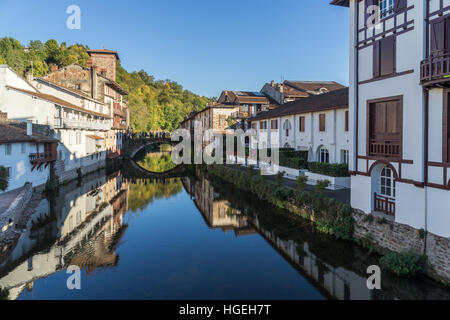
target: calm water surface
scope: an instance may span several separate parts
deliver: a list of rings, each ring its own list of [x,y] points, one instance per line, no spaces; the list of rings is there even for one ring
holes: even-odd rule
[[[111,175],[98,173],[85,178],[81,184],[76,182],[60,188],[57,196],[40,202],[27,230],[16,243],[5,249],[0,258],[0,298],[17,299],[330,299],[450,299],[450,291],[425,278],[399,279],[383,274],[382,284],[383,290],[375,292],[367,290],[365,271],[369,265],[377,263],[377,258],[348,243],[340,242],[317,233],[304,221],[291,218],[283,212],[258,201],[251,195],[234,191],[232,187],[214,179],[207,179],[197,170],[188,175],[163,179],[151,179],[126,168]],[[68,290],[66,284],[68,277],[66,270],[71,264],[81,267],[81,290]],[[159,156],[152,154],[147,162],[154,166]],[[167,165],[162,151],[160,161]]]

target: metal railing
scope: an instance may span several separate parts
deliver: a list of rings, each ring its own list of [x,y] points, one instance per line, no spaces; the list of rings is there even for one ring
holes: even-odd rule
[[[109,120],[104,123],[97,122],[95,121],[91,121],[71,119],[61,118],[55,118],[55,122],[54,123],[55,127],[59,128],[78,129],[96,130],[109,131],[111,128],[111,123]]]

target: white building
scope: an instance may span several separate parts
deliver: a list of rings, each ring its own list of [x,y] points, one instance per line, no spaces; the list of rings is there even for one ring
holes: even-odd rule
[[[52,129],[53,137],[60,141],[57,148],[55,169],[60,181],[76,179],[80,169],[82,174],[96,170],[105,166],[106,152],[105,138],[112,125],[109,108],[101,102],[70,90],[40,79],[30,80],[30,83],[23,79],[7,66],[3,64],[0,68],[0,111],[7,113],[9,119],[21,121],[31,121],[38,124],[48,125]]]
[[[14,123],[0,122],[0,166],[6,168],[9,176],[8,187],[5,191],[9,191],[23,187],[27,183],[32,183],[33,187],[41,186],[46,183],[50,172],[50,164],[55,161],[55,154],[56,146],[58,141],[50,137],[34,132],[33,132],[31,122],[27,123],[27,129],[21,128],[20,124]]]
[[[348,122],[348,88],[333,91],[329,93],[307,97],[283,105],[276,109],[262,113],[252,119],[252,128],[257,132],[258,149],[273,148],[292,148],[296,150],[309,152],[309,161],[332,163],[347,163],[349,151],[351,145]]]
[[[450,22],[450,0],[383,0],[379,1],[334,0],[332,4],[350,7],[350,111],[352,142],[350,169],[352,173],[352,206],[367,213],[382,212],[393,217],[395,221],[445,237],[450,237],[450,216],[447,211],[450,206],[450,123],[449,119],[450,47],[447,39]],[[371,7],[379,4],[380,12],[370,12]]]

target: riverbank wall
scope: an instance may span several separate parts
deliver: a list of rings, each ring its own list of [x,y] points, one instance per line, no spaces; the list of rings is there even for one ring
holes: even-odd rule
[[[309,197],[306,192],[300,192],[307,198],[300,201],[291,199],[286,200],[280,192],[280,199],[271,199],[269,202],[290,212],[301,216],[313,222],[319,231],[333,235],[338,238],[354,241],[361,246],[368,247],[381,255],[391,252],[413,251],[417,254],[426,256],[426,261],[423,273],[432,279],[446,284],[450,284],[450,239],[445,238],[401,224],[386,218],[366,214],[359,210],[350,208],[351,212],[352,225],[350,230],[347,217],[339,219],[327,216],[334,210],[342,209],[328,198]],[[213,170],[208,170],[208,173],[232,183],[238,187],[242,187],[237,176],[228,179],[224,179],[224,174]],[[227,166],[225,170],[232,170],[236,173],[245,175],[246,173]],[[329,212],[321,213],[328,204],[334,206]],[[255,193],[251,188],[244,188],[248,191]],[[343,228],[339,234],[335,231]],[[265,180],[266,184],[274,184]],[[322,205],[316,202],[321,201]],[[299,198],[298,194],[294,197]]]

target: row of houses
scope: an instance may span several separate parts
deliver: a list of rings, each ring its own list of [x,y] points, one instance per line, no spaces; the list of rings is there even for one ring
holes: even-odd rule
[[[447,213],[450,203],[450,50],[448,43],[450,14],[450,0],[333,0],[331,4],[350,8],[350,87],[346,88],[336,83],[286,81],[280,84],[267,83],[260,92],[223,91],[217,103],[191,115],[181,124],[184,128],[194,130],[196,121],[202,123],[202,130],[211,129],[222,131],[238,128],[256,133],[257,148],[280,147],[308,151],[308,161],[349,164],[352,207],[366,213],[381,214],[396,223],[442,237],[450,237],[450,217]]]
[[[86,66],[72,64],[60,69],[56,66],[51,66],[51,72],[41,77],[35,77],[29,72],[24,79],[7,65],[0,65],[0,130],[8,134],[1,135],[0,148],[0,166],[5,167],[9,175],[9,185],[7,191],[21,187],[27,182],[32,182],[34,187],[45,184],[52,171],[61,183],[104,167],[106,158],[113,158],[119,156],[122,148],[122,139],[129,127],[129,109],[124,98],[128,93],[116,82],[116,64],[120,57],[116,52],[103,49],[87,51],[90,56]]]
[[[264,85],[260,92],[237,91],[223,91],[217,103],[209,104],[205,109],[192,113],[182,122],[181,127],[191,131],[191,136],[202,136],[205,143],[211,142],[211,137],[204,139],[205,131],[211,129],[217,132],[226,134],[232,129],[253,130],[257,137],[257,148],[290,148],[310,152],[310,157],[320,162],[339,163],[348,163],[350,145],[348,109],[348,88],[335,82],[295,81],[285,81],[276,85],[273,81]]]

